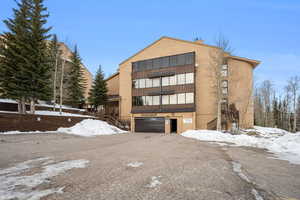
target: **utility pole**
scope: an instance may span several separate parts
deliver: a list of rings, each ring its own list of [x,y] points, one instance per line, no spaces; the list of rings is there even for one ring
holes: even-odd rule
[[[61,76],[60,91],[60,115],[62,115],[62,105],[63,101],[62,103],[63,100],[63,96],[62,98],[63,94],[63,85],[64,71],[65,61],[66,61],[63,57],[62,71]]]
[[[55,67],[54,78],[53,93],[53,103],[54,103],[53,107],[53,111],[55,111],[56,103],[56,84],[57,74],[58,60],[58,51],[56,55]]]

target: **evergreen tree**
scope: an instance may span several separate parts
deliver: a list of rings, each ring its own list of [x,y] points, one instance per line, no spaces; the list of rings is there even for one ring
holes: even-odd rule
[[[13,17],[3,21],[9,30],[3,34],[1,51],[0,72],[0,80],[1,96],[14,99],[19,102],[19,112],[24,114],[26,111],[25,104],[25,100],[29,98],[30,84],[30,77],[26,76],[27,71],[30,66],[30,61],[29,57],[31,49],[29,43],[31,39],[30,26],[30,18],[31,0],[23,0],[19,3],[17,3],[18,8],[13,10]]]
[[[34,112],[34,104],[36,100],[50,100],[52,92],[51,91],[51,77],[52,67],[50,63],[49,54],[49,50],[47,46],[47,39],[51,38],[48,33],[52,27],[46,28],[45,26],[49,14],[47,14],[47,8],[43,4],[43,0],[31,0],[30,19],[30,27],[31,39],[29,43],[31,50],[31,54],[29,54],[30,63],[30,67],[26,72],[26,77],[30,77],[31,81],[29,94],[31,103],[31,112],[35,113]]]
[[[68,86],[68,93],[69,91],[68,98],[69,98],[68,102],[71,106],[76,107],[80,107],[85,103],[84,94],[85,84],[85,80],[83,76],[83,73],[81,59],[76,45],[73,52],[72,51],[71,62],[71,70],[69,75]]]
[[[101,68],[101,65],[100,65],[95,77],[92,87],[89,93],[89,102],[96,110],[97,112],[98,106],[103,105],[106,103],[107,99],[107,87],[106,82],[104,79],[104,74]]]

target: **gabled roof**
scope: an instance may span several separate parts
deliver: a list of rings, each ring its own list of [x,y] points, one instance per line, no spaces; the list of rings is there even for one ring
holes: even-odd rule
[[[119,65],[123,64],[124,63],[140,53],[154,45],[164,39],[168,39],[172,40],[186,43],[196,45],[205,46],[218,49],[218,47],[214,46],[201,43],[195,42],[190,41],[186,40],[179,39],[166,36],[162,36],[162,37],[152,43],[139,51],[125,60],[120,63]]]
[[[107,81],[113,78],[118,75],[119,75],[119,72],[117,72],[111,75],[107,78],[104,80]]]
[[[204,46],[217,49],[221,49],[219,47],[202,43],[196,42],[185,40],[174,38],[166,36],[162,36],[162,37],[152,43],[139,51],[125,60],[120,63],[119,65],[121,65],[135,56],[139,54],[164,39],[167,39],[181,42],[190,44]],[[260,61],[235,56],[229,56],[230,58],[245,61],[251,64],[254,68],[259,64],[260,64]]]
[[[233,56],[230,55],[229,58],[230,58],[238,60],[247,62],[253,66],[253,68],[254,68],[261,63],[260,61],[246,58],[243,57]]]

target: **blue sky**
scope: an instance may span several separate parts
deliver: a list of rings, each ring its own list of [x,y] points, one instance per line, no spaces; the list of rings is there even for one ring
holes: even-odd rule
[[[117,1],[113,0],[102,1],[96,0],[44,0],[50,14],[49,25],[53,26],[52,33],[56,33],[62,41],[71,46],[77,44],[84,63],[93,74],[101,63],[106,75],[115,72],[119,63],[162,36],[169,36],[192,41],[196,36],[204,39],[205,43],[212,44],[216,36],[221,32],[230,40],[236,55],[259,60],[263,63],[254,71],[256,83],[267,79],[271,80],[279,90],[284,86],[287,79],[291,76],[300,74],[300,0],[212,0],[208,1],[192,0],[179,1],[169,0],[150,0],[146,1],[138,0]],[[6,29],[2,21],[12,15],[12,8],[16,6],[13,0],[1,0],[0,21],[0,33]]]

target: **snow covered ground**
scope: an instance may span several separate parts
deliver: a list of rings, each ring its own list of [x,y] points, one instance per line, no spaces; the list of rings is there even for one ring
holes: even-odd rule
[[[66,161],[55,163],[53,159],[46,157],[48,158],[40,158],[23,162],[11,167],[3,169],[0,169],[0,200],[19,199],[25,199],[38,200],[43,197],[56,193],[63,193],[64,187],[52,188],[51,187],[46,189],[45,186],[39,188],[40,185],[50,183],[51,178],[66,172],[74,168],[85,168],[89,162],[88,160],[74,160]],[[48,185],[51,186],[51,184]]]
[[[0,98],[0,102],[5,103],[12,103],[17,104],[17,101],[16,101],[12,99],[6,99]],[[38,105],[37,103],[36,106],[49,107],[53,108],[53,105],[47,104],[47,103],[43,101],[39,101]],[[62,105],[62,109],[73,110],[81,111],[85,111],[85,109],[72,108],[72,107],[64,105]],[[61,106],[58,104],[56,104],[56,108],[58,108]]]
[[[255,126],[254,129],[245,130],[245,134],[237,135],[232,135],[228,133],[224,133],[216,131],[204,130],[190,130],[183,133],[182,136],[196,139],[198,140],[216,142],[217,144],[224,145],[226,142],[228,146],[229,145],[244,146],[266,149],[273,153],[280,159],[287,160],[291,163],[296,164],[300,164],[300,133],[292,133],[285,131],[281,129],[273,128],[268,128]],[[258,135],[247,135],[246,132],[251,132],[255,131]]]
[[[78,114],[63,112],[62,113],[55,111],[48,111],[40,110],[36,110],[35,113],[37,115],[55,116],[64,116],[77,117],[81,117],[94,118],[94,116],[93,116]],[[16,114],[19,112],[5,111],[0,111],[0,113],[12,113]],[[29,113],[28,111],[27,113]]]
[[[72,127],[68,128],[60,128],[56,131],[63,133],[78,135],[87,137],[91,136],[104,135],[109,135],[125,133],[127,132],[116,127],[111,125],[104,121],[99,120],[87,119],[85,120],[84,120]]]
[[[0,134],[8,135],[17,134],[40,134],[55,133],[59,134],[63,133],[77,135],[87,137],[102,135],[110,135],[126,133],[128,132],[111,125],[104,121],[91,119],[86,119],[82,121],[69,128],[60,128],[59,127],[57,131],[44,131],[46,132],[40,131],[34,131],[24,132],[16,131],[0,132]]]

